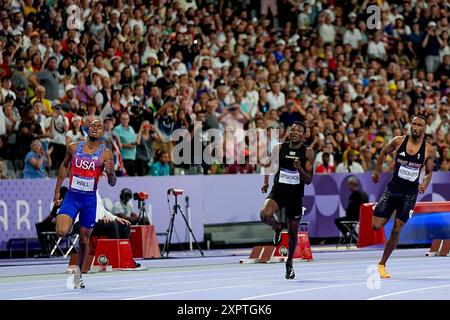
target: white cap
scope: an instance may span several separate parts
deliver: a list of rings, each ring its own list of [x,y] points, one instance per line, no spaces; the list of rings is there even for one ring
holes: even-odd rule
[[[120,16],[120,12],[117,10],[115,9],[111,11],[111,15],[115,15]]]
[[[66,84],[65,90],[66,92],[70,90],[75,89],[75,86],[72,84],[68,84],[67,86]]]
[[[434,21],[430,21],[428,24],[428,27],[436,27],[437,25]]]
[[[277,40],[276,44],[279,45],[284,45],[282,46],[286,45],[285,41],[282,39],[278,39],[280,40]]]
[[[356,18],[357,16],[357,14],[353,12],[352,11],[349,15],[349,18]]]

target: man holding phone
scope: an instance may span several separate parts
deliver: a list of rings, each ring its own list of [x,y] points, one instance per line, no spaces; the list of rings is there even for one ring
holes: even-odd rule
[[[424,48],[425,54],[425,61],[427,73],[428,72],[434,73],[440,64],[440,59],[439,50],[444,44],[440,36],[440,30],[437,30],[437,25],[434,21],[430,21],[427,27],[427,31],[422,43],[422,47]]]

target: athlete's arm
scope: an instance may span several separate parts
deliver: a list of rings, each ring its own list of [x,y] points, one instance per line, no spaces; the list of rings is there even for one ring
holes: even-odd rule
[[[307,148],[306,152],[306,156],[305,169],[302,167],[300,162],[297,158],[294,162],[294,167],[299,171],[300,175],[300,179],[304,181],[307,185],[311,184],[313,176],[313,165],[312,165],[314,161],[314,153],[311,148]]]
[[[433,148],[428,142],[427,145],[426,150],[425,171],[425,175],[423,181],[419,186],[418,188],[420,193],[423,193],[426,189],[431,181],[433,169],[434,159],[435,155],[433,153]]]
[[[375,170],[373,174],[372,173],[372,178],[373,182],[377,183],[379,180],[379,175],[381,171],[381,168],[385,158],[386,154],[390,154],[394,152],[399,146],[402,142],[405,137],[406,136],[397,136],[392,139],[384,146],[379,155],[377,161]]]
[[[103,166],[108,179],[108,183],[110,186],[114,186],[116,184],[117,178],[115,175],[114,168],[114,164],[112,152],[109,149],[105,149],[102,155],[104,159]]]
[[[264,182],[262,187],[261,188],[261,192],[266,193],[268,189],[269,185],[269,178],[271,174],[276,173],[278,169],[279,155],[281,144],[276,144],[278,145],[275,145],[272,151],[270,158],[270,162],[266,163],[263,163],[264,177]]]
[[[66,177],[68,172],[72,157],[78,143],[79,142],[75,142],[70,144],[67,148],[66,154],[64,159],[59,169],[54,193],[54,197],[53,201],[55,205],[59,205],[61,204],[60,193],[60,189],[64,180]]]

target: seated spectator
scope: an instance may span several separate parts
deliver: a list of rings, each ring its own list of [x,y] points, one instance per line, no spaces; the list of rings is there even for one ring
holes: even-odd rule
[[[350,176],[347,181],[347,185],[348,189],[352,192],[349,198],[348,204],[346,209],[346,213],[345,217],[336,218],[335,223],[337,227],[345,236],[348,231],[342,224],[341,221],[358,221],[359,223],[360,217],[360,206],[365,203],[369,203],[369,198],[366,192],[362,191],[359,180],[354,176]]]
[[[31,144],[31,149],[26,156],[24,162],[24,178],[30,179],[41,178],[46,178],[46,169],[51,167],[51,156],[52,151],[51,147],[46,154],[41,144],[40,139],[34,139]]]
[[[36,257],[49,257],[52,249],[50,247],[53,243],[49,242],[46,236],[41,233],[46,232],[54,232],[56,227],[56,219],[57,213],[62,204],[56,205],[52,202],[51,207],[51,211],[49,215],[41,221],[35,224],[36,230],[41,248],[40,252],[38,253]],[[64,199],[68,189],[65,185],[60,188],[60,196],[61,204]]]
[[[138,216],[134,211],[131,200],[133,198],[133,194],[131,190],[127,188],[125,188],[121,190],[119,198],[120,200],[114,204],[114,206],[112,210],[112,213],[116,216],[127,220],[134,224],[138,221]]]

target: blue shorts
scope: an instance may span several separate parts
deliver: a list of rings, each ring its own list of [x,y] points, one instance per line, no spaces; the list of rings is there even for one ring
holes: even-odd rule
[[[64,214],[70,216],[74,221],[79,213],[80,214],[79,221],[80,225],[88,229],[92,229],[94,226],[96,221],[96,217],[97,201],[96,192],[83,192],[73,191],[69,189],[65,196],[63,201],[61,207],[58,212],[58,215]]]

